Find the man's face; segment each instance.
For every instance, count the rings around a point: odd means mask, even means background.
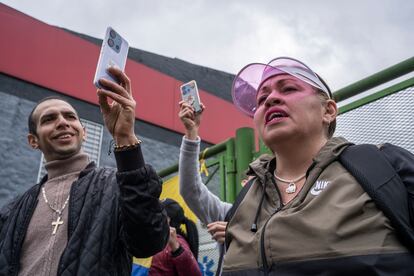
[[[47,161],[66,159],[74,155],[80,151],[82,143],[85,137],[85,132],[79,120],[77,113],[71,105],[63,101],[55,99],[51,99],[41,103],[38,105],[33,113],[33,120],[36,126],[36,130],[37,134],[29,134],[28,137],[29,144],[34,148],[39,148],[43,153],[46,160]]]
[[[287,74],[282,74],[273,77],[265,81],[261,86],[257,94],[257,108],[254,117],[254,121],[259,134],[267,146],[271,147],[275,144],[286,141],[298,139],[313,139],[321,136],[324,132],[324,107],[314,88],[308,84],[294,77]]]

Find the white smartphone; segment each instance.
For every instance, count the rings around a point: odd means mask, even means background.
[[[201,112],[202,110],[200,103],[200,100],[197,86],[196,81],[193,80],[180,86],[181,95],[183,100],[189,103],[194,108],[195,112]]]
[[[126,63],[129,47],[128,42],[122,37],[112,28],[108,26],[105,37],[102,43],[101,50],[99,58],[93,83],[96,87],[101,88],[103,87],[99,83],[99,79],[103,78],[119,83],[116,79],[107,72],[107,70],[110,66],[114,66],[119,68],[124,71]]]

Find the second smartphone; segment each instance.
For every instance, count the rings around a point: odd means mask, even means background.
[[[189,103],[193,107],[195,112],[201,112],[202,110],[200,103],[199,93],[198,90],[197,86],[196,81],[193,80],[180,86],[181,95],[183,100]]]

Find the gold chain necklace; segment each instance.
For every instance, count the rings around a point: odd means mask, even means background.
[[[42,187],[42,191],[43,197],[46,203],[52,210],[58,214],[58,219],[57,217],[56,221],[52,221],[51,225],[52,225],[53,230],[52,235],[55,235],[57,230],[58,230],[58,227],[63,224],[63,220],[61,220],[62,213],[67,204],[69,200],[70,194],[68,196],[63,205],[61,209],[56,209],[48,202],[45,191],[44,187]]]
[[[284,179],[276,175],[276,172],[274,172],[274,177],[279,181],[284,183],[288,183],[289,184],[285,191],[288,194],[292,194],[296,192],[297,186],[296,188],[296,183],[306,177],[306,173],[303,175],[295,179],[291,180]]]

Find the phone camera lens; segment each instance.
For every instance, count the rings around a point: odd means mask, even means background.
[[[115,38],[116,36],[116,32],[114,30],[110,30],[110,36],[111,38]]]
[[[108,40],[108,44],[111,48],[112,47],[114,46],[114,42],[110,37]]]
[[[119,45],[116,45],[115,47],[118,51],[120,49]]]

